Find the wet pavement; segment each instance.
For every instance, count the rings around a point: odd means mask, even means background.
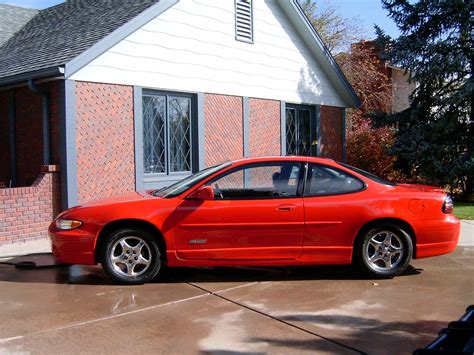
[[[453,254],[414,261],[405,275],[389,280],[373,280],[364,278],[350,267],[216,268],[170,269],[156,282],[138,286],[115,285],[104,275],[100,267],[64,266],[49,267],[54,261],[49,253],[13,259],[9,261],[35,261],[40,268],[32,270],[22,270],[0,264],[0,353],[116,353],[222,353],[229,354],[252,353],[315,353],[342,354],[364,353],[375,354],[397,354],[408,353],[431,342],[448,322],[459,318],[474,301],[474,247],[458,247]]]

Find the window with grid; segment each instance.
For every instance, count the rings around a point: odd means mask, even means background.
[[[143,145],[144,172],[146,175],[159,174],[169,174],[181,172],[188,172],[192,171],[192,122],[193,100],[191,95],[155,93],[145,93],[142,98],[143,110]]]
[[[286,155],[312,156],[317,156],[317,121],[315,107],[311,106],[287,104],[286,107]]]

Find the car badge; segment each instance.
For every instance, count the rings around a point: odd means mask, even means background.
[[[205,244],[207,243],[207,239],[191,239],[193,240],[189,240],[189,244]]]

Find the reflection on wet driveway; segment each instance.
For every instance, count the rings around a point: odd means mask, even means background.
[[[47,254],[18,258],[10,261],[34,261],[40,267],[32,270],[21,270],[0,264],[0,308],[3,320],[0,324],[0,353],[21,352],[44,353],[137,353],[141,352],[180,353],[266,353],[313,352],[337,354],[363,353],[384,354],[389,348],[391,353],[408,353],[429,343],[448,322],[459,317],[474,298],[474,248],[460,247],[453,254],[431,259],[415,260],[406,274],[391,280],[371,280],[363,277],[349,267],[225,268],[170,269],[158,280],[144,285],[128,286],[113,284],[103,273],[100,267],[68,266],[53,266],[54,260]]]

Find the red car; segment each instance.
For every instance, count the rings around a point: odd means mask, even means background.
[[[268,157],[237,160],[205,169],[171,186],[156,191],[138,192],[84,204],[61,213],[49,227],[53,253],[61,262],[75,264],[101,264],[107,275],[119,282],[131,284],[142,283],[155,278],[164,264],[170,267],[347,264],[354,262],[373,277],[389,277],[403,273],[412,258],[423,258],[452,252],[458,243],[460,222],[452,213],[453,201],[439,188],[417,185],[399,185],[388,182],[361,170],[327,159],[307,157]]]

